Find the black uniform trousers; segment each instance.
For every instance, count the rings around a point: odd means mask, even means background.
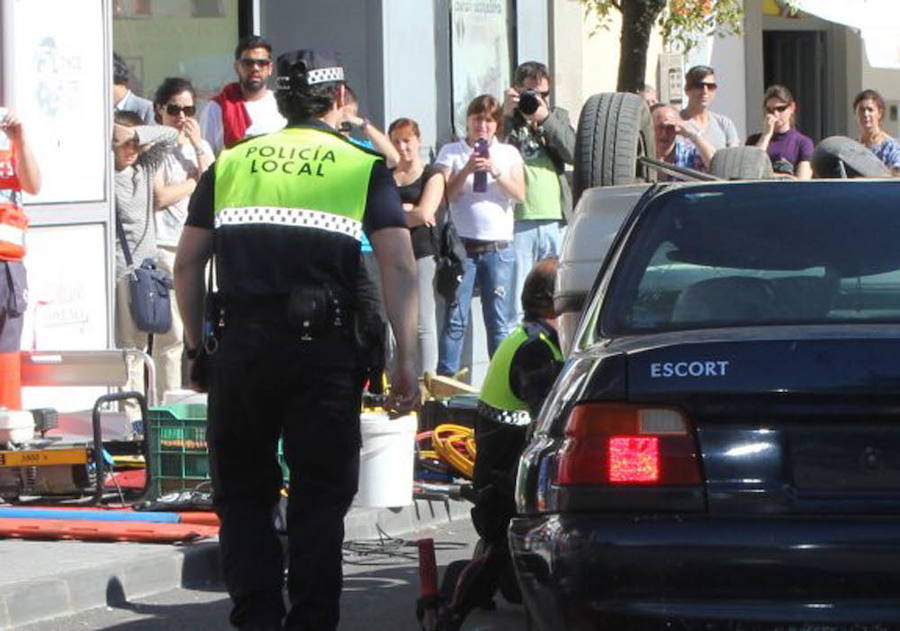
[[[474,608],[490,601],[499,584],[504,573],[509,571],[511,561],[507,537],[507,530],[511,519],[515,514],[515,480],[518,460],[524,448],[528,426],[502,423],[479,415],[476,419],[475,430],[477,453],[473,478],[473,486],[477,494],[475,505],[471,512],[473,523],[485,546],[463,572],[451,603],[447,629],[458,629],[469,612]]]
[[[219,349],[210,362],[208,438],[215,505],[221,521],[220,540],[225,581],[234,606],[229,620],[240,629],[280,629],[285,610],[282,598],[284,560],[272,517],[282,489],[282,472],[277,461],[277,442],[283,434],[285,456],[291,473],[288,509],[289,568],[288,585],[291,607],[283,626],[287,629],[327,631],[337,629],[342,578],[343,519],[357,490],[360,439],[359,414],[361,402],[360,372],[353,357],[353,344],[343,338],[302,343],[298,334],[276,322],[228,321]]]
[[[525,447],[528,425],[516,425],[499,422],[480,415],[476,418],[475,431],[477,451],[472,485],[480,497],[472,510],[473,523],[479,535],[487,542],[506,548],[507,531],[510,521],[515,514],[515,481],[519,459]]]

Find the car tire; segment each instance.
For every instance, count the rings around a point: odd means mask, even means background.
[[[760,147],[746,146],[724,148],[717,150],[713,157],[709,171],[713,175],[726,180],[766,179],[774,177],[771,161],[767,153]]]
[[[818,178],[841,178],[841,163],[843,163],[844,171],[848,177],[889,177],[890,173],[886,166],[878,159],[873,152],[855,140],[842,136],[832,136],[822,140],[815,149],[811,160],[814,176]]]
[[[656,158],[656,148],[652,120],[648,107],[639,95],[627,93],[602,93],[591,96],[582,108],[577,131],[574,170],[574,193],[576,202],[583,191],[592,187],[630,184],[656,179],[655,170],[643,166],[636,160],[642,156]]]

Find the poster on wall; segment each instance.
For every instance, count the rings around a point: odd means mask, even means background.
[[[26,196],[26,203],[47,203],[101,201],[105,198],[106,161],[111,131],[105,128],[104,102],[110,87],[104,81],[104,69],[110,64],[104,53],[105,22],[102,3],[95,0],[16,0],[14,7],[14,77],[15,107],[26,127],[35,155],[41,166],[43,185],[39,196]]]
[[[22,350],[99,350],[107,348],[106,273],[105,227],[101,224],[57,226],[35,226],[28,230],[26,264],[28,283],[28,301],[21,343]],[[92,388],[24,388],[23,402],[32,407],[55,407],[61,411],[88,409],[103,390]]]
[[[510,61],[508,15],[508,0],[452,0],[452,61],[453,121],[457,135],[462,138],[465,134],[465,112],[470,101],[480,94],[490,94],[500,99],[510,84]]]

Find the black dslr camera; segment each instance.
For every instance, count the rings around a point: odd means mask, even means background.
[[[519,95],[518,108],[521,113],[525,115],[531,115],[535,113],[541,104],[540,94],[535,90],[529,89],[524,91]]]

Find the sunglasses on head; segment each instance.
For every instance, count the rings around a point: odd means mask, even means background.
[[[790,106],[790,104],[784,104],[766,108],[767,113],[771,114],[778,113],[782,113],[787,110]]]
[[[265,68],[269,67],[272,64],[271,59],[265,58],[266,59],[245,58],[241,58],[239,61],[244,68],[249,69],[254,67]]]
[[[171,116],[176,116],[182,112],[188,117],[193,116],[196,112],[196,108],[194,105],[182,106],[175,104],[167,104],[165,108],[166,113]]]

